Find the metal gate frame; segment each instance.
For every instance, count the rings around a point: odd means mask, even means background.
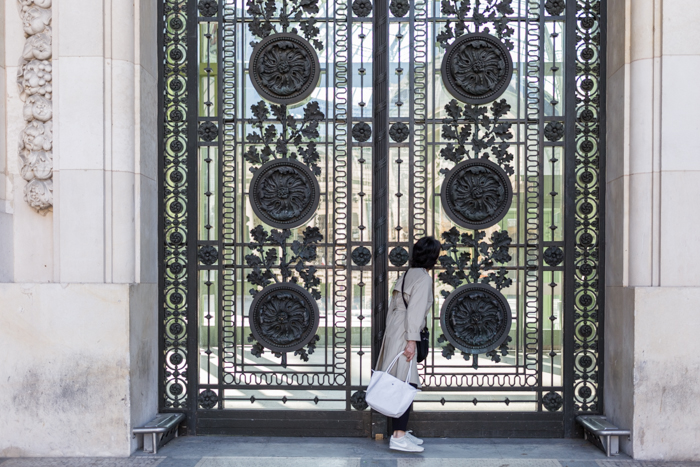
[[[605,189],[605,101],[607,0],[566,0],[566,45],[567,67],[565,145],[565,227],[568,234],[564,242],[565,311],[564,344],[564,410],[550,413],[496,412],[474,413],[417,412],[412,416],[416,427],[425,436],[516,437],[581,437],[573,419],[580,413],[602,413],[603,404],[603,369],[605,238],[604,211]],[[267,435],[365,436],[386,431],[386,419],[371,412],[282,412],[203,410],[197,408],[198,381],[187,373],[197,372],[197,276],[187,271],[197,266],[198,245],[179,231],[197,232],[196,172],[197,120],[186,113],[197,108],[197,60],[187,60],[187,52],[197,51],[197,33],[190,25],[196,22],[198,6],[196,0],[162,0],[158,2],[159,117],[159,233],[159,407],[161,412],[185,412],[189,433]],[[388,289],[388,225],[382,217],[387,208],[388,193],[373,183],[375,208],[373,214],[375,245],[373,311],[373,343],[375,350],[383,331]],[[388,94],[388,60],[383,59],[388,38],[388,0],[376,0],[373,26],[375,55],[373,82],[377,103]],[[373,113],[376,136],[373,144],[374,180],[386,180],[388,154],[388,107],[375,106]],[[299,431],[299,423],[314,419],[314,429]],[[544,132],[544,119],[537,123]],[[174,266],[173,257],[182,267]]]

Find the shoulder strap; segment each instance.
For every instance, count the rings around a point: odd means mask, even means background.
[[[407,275],[408,271],[410,271],[410,268],[409,268],[404,275],[401,288],[401,295],[404,302],[405,307],[407,310],[408,304],[408,303],[405,298],[404,292],[404,288]]]

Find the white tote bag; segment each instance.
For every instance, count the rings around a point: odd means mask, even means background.
[[[403,355],[403,351],[395,357],[385,372],[379,371],[374,371],[371,377],[369,385],[366,392],[365,400],[370,407],[380,413],[388,417],[397,418],[403,415],[413,401],[415,395],[419,390],[409,384],[409,380],[411,372],[411,366],[414,364],[415,358],[411,360],[405,382],[388,373],[396,363],[399,357]]]

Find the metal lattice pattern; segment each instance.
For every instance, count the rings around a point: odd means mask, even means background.
[[[161,87],[162,125],[160,143],[163,156],[160,161],[163,176],[160,190],[162,203],[161,248],[160,254],[163,274],[161,278],[161,301],[163,309],[163,319],[161,326],[163,357],[162,378],[164,386],[161,403],[165,408],[186,409],[190,401],[187,375],[190,363],[188,341],[190,316],[195,306],[191,301],[193,294],[188,294],[192,253],[196,253],[196,242],[192,241],[189,225],[192,214],[189,199],[191,174],[188,161],[192,156],[189,139],[193,122],[189,114],[188,102],[191,84],[188,69],[191,59],[186,38],[192,24],[188,19],[187,2],[182,0],[164,1],[163,10],[164,33],[161,66]]]
[[[563,433],[570,433],[575,412],[596,412],[601,407],[602,271],[603,75],[604,19],[600,0],[545,1],[541,0],[291,0],[273,3],[260,0],[161,0],[161,337],[161,405],[164,410],[187,411],[190,430],[198,431],[199,421],[244,412],[254,419],[282,420],[284,411],[303,410],[324,421],[347,415],[367,423],[364,393],[382,341],[392,284],[407,267],[413,242],[428,234],[442,240],[444,252],[433,274],[435,303],[428,317],[432,351],[419,367],[423,388],[414,405],[418,412],[448,411],[464,417],[493,410],[529,413],[546,421],[567,420]]]
[[[578,0],[576,16],[576,107],[575,130],[576,177],[575,224],[576,228],[575,271],[575,288],[574,305],[575,309],[574,398],[576,411],[597,412],[601,406],[599,392],[602,376],[601,352],[603,287],[602,275],[604,258],[601,197],[604,187],[604,144],[601,133],[605,127],[602,113],[604,94],[601,80],[604,76],[602,54],[602,14],[604,10],[600,0]]]

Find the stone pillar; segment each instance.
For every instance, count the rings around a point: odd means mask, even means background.
[[[695,139],[700,132],[700,88],[697,78],[700,74],[700,3],[693,0],[608,0],[607,153],[607,191],[605,355],[605,412],[617,425],[632,429],[632,441],[622,443],[623,450],[639,459],[700,460],[700,408],[693,402],[700,397],[700,340],[696,335],[700,327],[700,249],[694,247],[695,227],[700,226],[700,211],[696,205],[700,195],[700,160]]]
[[[17,136],[23,124],[22,106],[14,83],[24,38],[15,0],[4,0],[5,54],[3,79],[7,81],[7,141],[0,165],[0,240],[11,239],[11,262],[0,264],[0,350],[4,363],[0,367],[0,406],[4,410],[0,430],[0,456],[127,456],[138,447],[131,435],[132,427],[145,423],[157,413],[157,125],[156,1],[148,0],[54,0],[52,5],[54,134],[54,211],[39,213],[24,202],[17,159]],[[0,262],[6,256],[0,246]]]

